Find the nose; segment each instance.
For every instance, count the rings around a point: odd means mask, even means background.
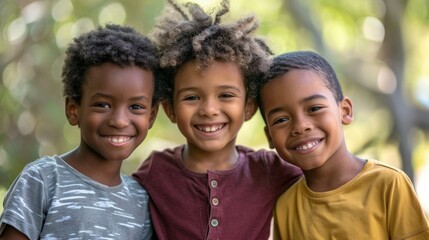
[[[109,126],[120,129],[125,127],[129,125],[130,121],[129,117],[128,116],[128,109],[115,109],[112,113],[109,120]]]
[[[217,100],[213,99],[207,99],[203,101],[202,102],[199,110],[199,114],[202,116],[210,117],[212,116],[216,116],[219,112],[219,104]]]
[[[294,118],[292,124],[293,124],[291,133],[293,137],[310,131],[313,129],[313,125],[311,121],[310,121],[304,116],[300,116],[302,117]]]

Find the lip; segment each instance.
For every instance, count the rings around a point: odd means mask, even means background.
[[[225,128],[226,124],[227,123],[212,123],[208,124],[195,124],[194,127],[196,129],[200,132],[206,134],[214,134],[220,131],[224,128]]]
[[[313,151],[318,148],[318,147],[324,140],[324,138],[310,138],[312,139],[308,139],[302,140],[291,145],[289,149],[293,151],[303,153],[307,153]]]
[[[128,144],[133,137],[132,136],[116,135],[114,136],[103,136],[103,140],[104,138],[110,145],[117,146],[122,146]]]

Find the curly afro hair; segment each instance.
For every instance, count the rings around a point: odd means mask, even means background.
[[[76,38],[69,46],[66,51],[65,60],[62,71],[63,92],[63,96],[71,98],[80,103],[82,96],[82,87],[84,83],[86,74],[89,68],[107,63],[111,63],[122,67],[129,66],[137,66],[146,70],[152,71],[155,77],[155,89],[153,97],[153,105],[160,99],[160,92],[157,79],[159,74],[159,56],[155,45],[150,39],[140,34],[134,28],[112,24],[109,24],[104,27],[100,27]]]
[[[268,46],[262,39],[252,36],[258,27],[258,23],[254,15],[249,15],[229,24],[221,24],[221,17],[229,11],[229,0],[223,0],[219,9],[213,18],[207,13],[197,3],[187,3],[181,6],[172,0],[168,0],[169,4],[158,19],[152,34],[154,40],[160,53],[160,66],[163,70],[163,76],[162,80],[163,88],[163,95],[167,100],[171,100],[174,88],[174,77],[179,68],[188,61],[195,60],[197,65],[197,69],[203,70],[209,66],[213,61],[234,62],[239,65],[243,73],[245,80],[245,84],[248,97],[256,97],[256,86],[255,81],[262,76],[269,68],[270,61],[269,57],[272,53]]]
[[[294,51],[286,53],[274,57],[271,65],[269,70],[264,77],[259,79],[257,88],[260,90],[270,81],[275,78],[285,74],[293,70],[308,70],[313,71],[321,76],[325,83],[328,89],[330,89],[333,94],[336,101],[339,102],[344,99],[342,88],[334,70],[327,60],[318,54],[314,52],[308,51]],[[257,99],[259,107],[264,119],[262,100],[258,91],[258,95]]]

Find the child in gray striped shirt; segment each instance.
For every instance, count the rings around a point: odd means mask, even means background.
[[[158,59],[156,49],[150,40],[129,27],[110,24],[75,38],[68,48],[62,73],[64,89],[66,115],[70,124],[79,127],[81,136],[80,145],[68,152],[58,156],[45,156],[27,165],[9,189],[4,201],[4,209],[0,219],[0,239],[150,239],[153,232],[148,207],[149,196],[146,191],[132,178],[121,173],[121,164],[144,140],[156,117],[158,97],[155,81],[158,70]]]

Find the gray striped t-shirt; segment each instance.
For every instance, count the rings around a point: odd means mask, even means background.
[[[149,197],[146,191],[134,180],[130,176],[122,175],[122,182],[119,186],[109,187],[96,182],[82,174],[63,161],[59,156],[50,157],[46,156],[27,165],[10,187],[4,201],[4,209],[0,219],[1,224],[0,233],[4,228],[5,224],[11,225],[32,239],[47,239],[51,240],[72,239],[150,239],[153,231],[148,209],[148,203]]]

